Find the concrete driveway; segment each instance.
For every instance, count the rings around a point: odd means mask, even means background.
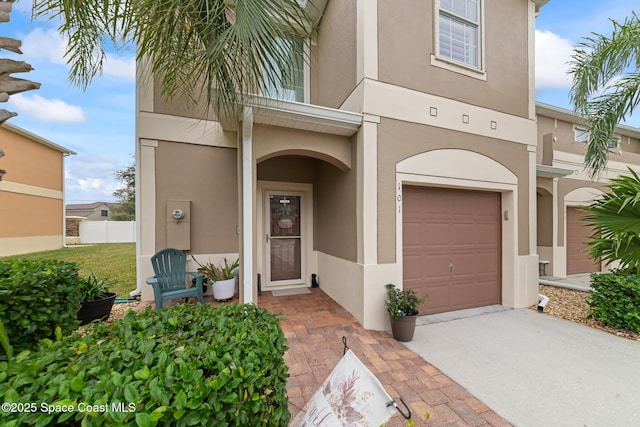
[[[594,426],[640,426],[640,343],[528,309],[511,310],[495,307],[488,310],[470,310],[457,314],[460,318],[435,315],[420,318],[413,341],[406,346],[435,366],[515,426]]]

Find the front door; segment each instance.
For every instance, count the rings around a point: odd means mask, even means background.
[[[266,287],[287,286],[302,283],[303,273],[302,257],[303,239],[302,213],[303,199],[302,193],[277,191],[267,191],[265,205],[267,222],[266,227],[267,233],[266,237],[267,243],[266,247],[267,269]]]

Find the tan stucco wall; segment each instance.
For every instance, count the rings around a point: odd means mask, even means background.
[[[416,2],[401,0],[378,1],[379,49],[379,80],[404,87],[523,117],[529,117],[529,86],[529,65],[527,61],[528,41],[528,1],[497,0],[484,3],[486,81],[431,65],[431,56],[434,52],[434,2]],[[511,22],[518,22],[520,25],[504,25]]]
[[[160,141],[156,150],[156,250],[166,247],[167,224],[165,215],[167,202],[172,200],[183,201],[191,201],[191,253],[238,253],[238,236],[235,229],[238,225],[237,160],[236,149],[203,146],[199,145]]]
[[[294,182],[316,184],[317,173],[319,160],[313,158],[300,156],[282,156],[268,159],[257,164],[257,179],[263,181]]]
[[[0,237],[29,237],[62,235],[63,226],[62,211],[63,213],[62,200],[8,192],[4,192],[0,190]],[[62,241],[60,240],[58,248],[62,246]]]
[[[549,192],[543,189],[538,189],[537,194],[537,246],[552,246],[553,240],[553,197]]]
[[[518,177],[518,249],[519,256],[530,254],[529,247],[529,158],[526,145],[443,129],[389,119],[382,118],[378,130],[378,243],[378,262],[383,263],[395,263],[396,219],[395,210],[396,202],[395,177],[396,163],[414,155],[436,149],[453,148],[472,151],[486,156],[503,165]]]
[[[176,95],[169,102],[161,93],[161,89],[160,78],[155,77],[153,87],[153,112],[161,114],[200,119],[216,120],[213,108],[207,108],[206,97],[204,90],[200,91],[202,95],[202,100],[196,105],[181,97]]]
[[[352,0],[332,0],[328,3],[319,26],[317,45],[311,48],[311,103],[324,106],[336,108],[340,106],[357,84],[356,27],[357,2]]]
[[[0,159],[0,167],[8,172],[2,179],[17,183],[60,191],[63,189],[63,154],[59,151],[41,144],[23,136],[0,127],[0,147],[6,155]]]
[[[0,147],[6,155],[0,159],[0,168],[8,170],[0,184],[0,256],[61,248],[63,243],[63,165],[64,157],[62,152],[42,143],[33,140],[19,133],[13,132],[4,127],[0,127]]]
[[[356,263],[357,257],[357,169],[355,165],[348,172],[342,172],[335,167],[323,162],[319,167],[318,182],[316,193],[317,231],[316,229],[317,250],[331,256]],[[355,157],[355,141],[352,145],[353,155]]]
[[[335,165],[341,169],[346,170],[352,166],[352,160],[350,142],[348,137],[300,130],[274,126],[256,124],[253,130],[253,155],[257,163],[273,157],[288,155],[306,156],[320,159]]]

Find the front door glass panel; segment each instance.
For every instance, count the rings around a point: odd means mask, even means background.
[[[301,211],[300,196],[281,194],[271,194],[269,198],[270,208],[270,238],[269,242],[270,258],[270,278],[272,282],[301,279]]]

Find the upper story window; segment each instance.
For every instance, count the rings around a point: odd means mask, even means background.
[[[438,15],[437,56],[443,59],[447,59],[477,69],[482,69],[481,56],[481,38],[482,34],[481,21],[481,0],[440,0],[436,2]]]
[[[276,82],[266,82],[266,86],[265,95],[271,97],[290,101],[305,102],[306,74],[307,76],[305,57],[306,40],[296,37],[280,38],[281,48],[291,56],[294,60],[293,77],[291,81],[283,85],[276,84]]]
[[[590,132],[586,129],[578,127],[575,127],[574,131],[575,137],[575,142],[588,143]],[[608,147],[610,149],[619,147],[620,143],[620,136],[613,136],[609,142]]]

